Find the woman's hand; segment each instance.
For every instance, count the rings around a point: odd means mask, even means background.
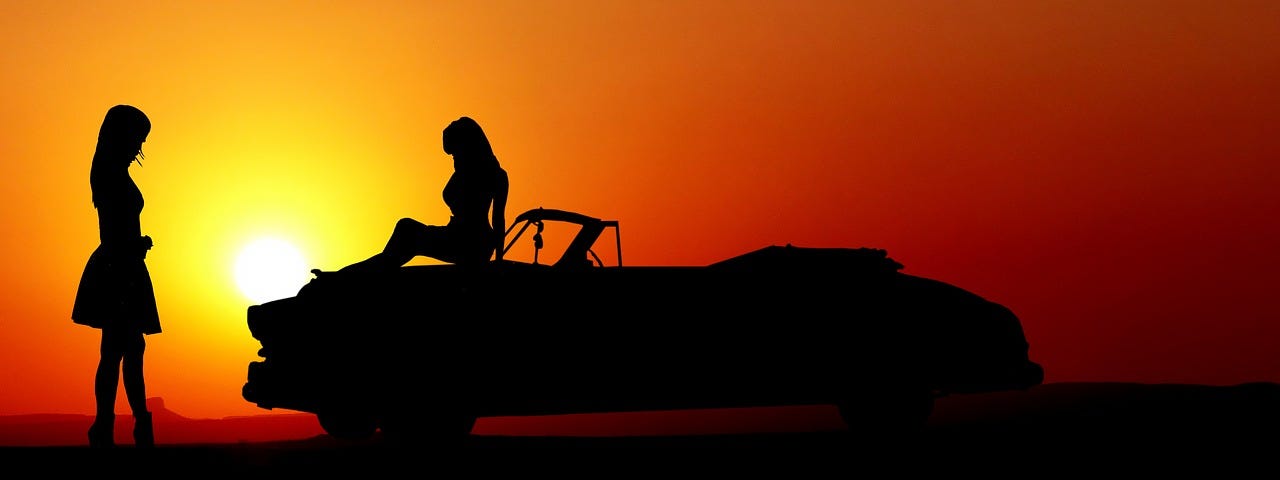
[[[145,260],[148,251],[153,247],[153,242],[151,237],[147,235],[142,235],[144,236],[139,237],[138,251],[140,252],[140,256]]]
[[[494,235],[496,247],[495,249],[494,256],[495,261],[500,262],[503,260],[503,251],[505,247],[505,232],[501,230],[495,229]]]

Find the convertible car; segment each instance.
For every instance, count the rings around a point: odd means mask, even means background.
[[[618,222],[563,210],[536,208],[517,216],[507,233],[506,251],[532,246],[532,260],[501,259],[484,265],[412,264],[384,274],[321,271],[294,296],[250,306],[246,318],[251,335],[261,343],[260,360],[251,362],[241,396],[261,408],[314,412],[325,431],[338,438],[362,439],[381,431],[387,439],[454,443],[466,438],[478,417],[827,404],[836,406],[852,432],[892,435],[922,429],[940,396],[1030,388],[1043,382],[1043,368],[1028,358],[1029,346],[1018,317],[1004,306],[947,283],[902,273],[902,266],[880,249],[771,245],[703,266],[623,266]],[[559,257],[545,261],[543,230],[553,225],[568,232]]]

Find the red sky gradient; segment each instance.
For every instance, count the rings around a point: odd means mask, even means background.
[[[433,224],[448,220],[440,193],[452,166],[440,145],[440,131],[454,118],[471,115],[485,128],[512,182],[508,216],[543,205],[621,221],[625,259],[629,265],[703,265],[773,244],[884,248],[911,273],[952,283],[1008,306],[1022,318],[1034,360],[1046,367],[1046,380],[1224,384],[1280,380],[1280,324],[1276,310],[1280,257],[1280,3],[1269,1],[672,1],[551,1],[392,2],[388,1],[0,2],[0,217],[7,232],[0,239],[0,414],[91,413],[99,332],[70,322],[69,314],[80,272],[98,237],[87,178],[101,116],[115,103],[138,105],[154,121],[143,167],[130,169],[146,197],[142,229],[156,240],[148,257],[165,332],[147,338],[147,392],[192,419],[267,413],[239,397],[248,363],[258,358],[231,269],[241,248],[262,236],[286,239],[303,253],[309,268],[335,269],[380,250],[395,220],[408,215]]]

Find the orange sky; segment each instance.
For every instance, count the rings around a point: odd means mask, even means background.
[[[165,332],[147,338],[147,390],[184,415],[197,418],[267,413],[239,397],[248,363],[258,358],[232,270],[240,248],[266,235],[298,246],[310,267],[335,269],[380,250],[395,220],[408,215],[432,224],[448,218],[439,194],[452,166],[440,145],[440,130],[459,115],[479,120],[512,180],[509,216],[540,205],[620,220],[625,258],[630,265],[702,265],[772,244],[885,248],[910,273],[953,283],[1008,306],[1018,313],[1047,381],[1189,382],[1215,384],[1280,380],[1277,299],[1280,230],[1280,3],[1269,1],[690,1],[176,2],[0,2],[0,169],[0,212],[7,235],[0,236],[0,413],[90,413],[99,332],[70,322],[69,312],[82,265],[98,240],[87,177],[97,129],[108,107],[122,102],[138,106],[153,119],[144,166],[130,169],[147,199],[141,226],[156,242],[148,257]]]

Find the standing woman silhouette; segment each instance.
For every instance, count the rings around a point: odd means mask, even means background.
[[[92,202],[97,211],[100,242],[87,261],[79,283],[71,315],[73,322],[102,330],[100,358],[95,377],[96,417],[88,432],[89,445],[93,447],[114,447],[115,401],[122,368],[124,389],[134,420],[133,436],[137,447],[153,447],[154,439],[151,414],[147,409],[143,370],[144,336],[161,332],[152,283],[145,262],[146,253],[152,246],[152,238],[141,234],[139,217],[143,206],[143,195],[127,171],[133,162],[144,158],[141,150],[152,125],[143,111],[128,105],[117,105],[109,109],[101,125],[90,173]]]

